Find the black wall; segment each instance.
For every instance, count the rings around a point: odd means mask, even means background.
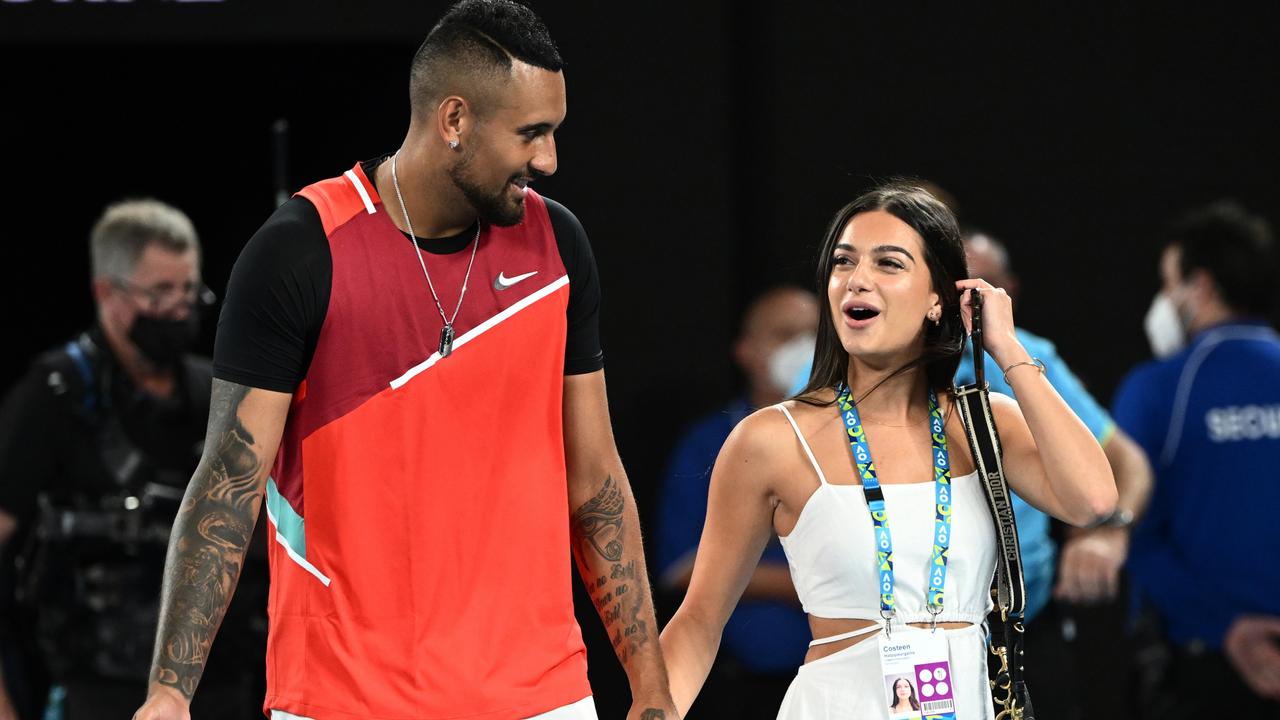
[[[603,326],[612,409],[620,447],[645,512],[672,440],[684,424],[727,399],[737,382],[726,353],[738,314],[750,296],[779,281],[810,282],[817,240],[830,214],[877,178],[910,174],[935,181],[957,196],[965,219],[1007,240],[1024,284],[1019,323],[1056,340],[1063,355],[1104,402],[1127,367],[1148,356],[1140,322],[1155,289],[1160,223],[1187,205],[1231,194],[1275,218],[1280,154],[1274,105],[1276,12],[1214,6],[1193,13],[1126,8],[1082,12],[1038,5],[1007,14],[975,14],[927,3],[812,5],[717,0],[703,3],[537,3],[568,61],[569,117],[558,137],[561,171],[538,188],[576,211],[592,237],[606,290]],[[270,127],[280,117],[290,123],[289,175],[295,188],[397,147],[407,121],[406,70],[410,57],[444,3],[229,2],[221,4],[0,2],[0,144],[5,164],[0,229],[7,352],[0,356],[0,382],[15,379],[32,356],[91,321],[86,234],[104,204],[125,196],[154,195],[191,214],[205,242],[207,282],[220,292],[240,247],[273,209]],[[621,702],[626,687],[594,622],[583,622],[591,643],[593,675],[605,717]]]

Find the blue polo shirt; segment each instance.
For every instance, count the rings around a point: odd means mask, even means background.
[[[1027,601],[1025,616],[1028,622],[1045,607],[1051,596],[1056,560],[1056,546],[1050,536],[1050,517],[1020,498],[1014,493],[1013,503],[1023,561]],[[1018,327],[1015,334],[1030,356],[1040,359],[1046,365],[1046,378],[1099,442],[1104,445],[1110,440],[1115,424],[1105,410],[1091,395],[1059,356],[1052,342]],[[991,356],[986,354],[984,372],[991,391],[1014,396],[1013,390],[1004,380],[1003,373]],[[975,382],[972,352],[965,352],[954,381],[959,385]]]
[[[1125,378],[1117,392],[1113,408],[1117,423],[1143,447],[1155,472],[1155,484],[1151,504],[1134,531],[1127,565],[1137,601],[1153,607],[1163,619],[1168,638],[1179,645],[1199,641],[1214,649],[1220,647],[1226,630],[1237,615],[1251,613],[1280,616],[1280,533],[1277,529],[1280,487],[1276,471],[1280,450],[1280,337],[1264,322],[1237,321],[1202,330],[1183,351],[1169,358],[1139,365]]]
[[[750,412],[746,399],[740,399],[718,412],[699,421],[685,432],[672,455],[661,488],[657,526],[657,552],[660,577],[665,578],[679,572],[692,557],[700,540],[708,505],[708,495],[711,471],[721,447],[734,427]],[[748,671],[761,674],[792,673],[803,663],[811,633],[806,616],[799,606],[781,602],[742,599],[728,621],[723,633],[722,646]],[[775,537],[764,550],[761,562],[787,567],[786,556]]]

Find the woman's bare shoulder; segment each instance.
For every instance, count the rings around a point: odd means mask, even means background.
[[[725,449],[732,449],[739,454],[768,455],[777,445],[776,441],[781,432],[789,429],[785,415],[780,410],[778,404],[758,409],[742,420],[734,429],[726,442]]]
[[[796,440],[787,416],[788,412],[806,436],[816,428],[820,412],[827,409],[797,400],[789,400],[782,403],[758,409],[740,422],[726,441],[722,456],[761,463],[772,462],[789,457]]]
[[[824,388],[809,394],[797,396],[782,403],[791,413],[803,430],[807,430],[809,425],[826,422],[838,417],[838,413],[834,410],[836,398],[834,389]]]

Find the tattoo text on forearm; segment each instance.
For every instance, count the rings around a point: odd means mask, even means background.
[[[636,565],[635,559],[624,560],[624,520],[625,496],[612,477],[608,476],[599,492],[576,511],[572,518],[576,547],[576,554],[583,579],[600,615],[618,658],[624,665],[649,639],[650,629],[641,615],[647,594],[646,579]],[[660,710],[653,710],[654,715],[647,714],[642,717],[660,719],[664,716]]]

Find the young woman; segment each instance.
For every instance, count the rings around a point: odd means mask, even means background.
[[[781,539],[815,640],[783,703],[778,718],[888,717],[876,635],[889,630],[895,638],[932,630],[945,635],[958,719],[992,718],[982,623],[991,606],[989,589],[995,565],[995,530],[958,415],[948,394],[970,322],[969,291],[983,289],[986,348],[1005,371],[1020,401],[992,397],[1009,483],[1026,501],[1067,522],[1085,526],[1113,512],[1117,491],[1102,449],[1046,380],[1016,338],[1009,297],[979,279],[968,279],[960,235],[951,212],[924,189],[892,183],[862,196],[841,210],[830,225],[819,262],[819,290],[828,299],[821,313],[811,383],[795,400],[757,411],[738,426],[723,447],[712,475],[707,518],[687,596],[661,637],[673,696],[682,714],[690,706],[706,678],[717,651],[721,632],[772,533]],[[884,565],[876,553],[881,525],[892,525],[891,592],[883,593]],[[874,521],[863,485],[873,490],[877,480],[884,503],[883,522]],[[935,555],[935,523],[949,522],[950,550]],[[927,587],[938,563],[947,568],[938,594]]]
[[[912,713],[919,713],[920,706],[915,694],[915,689],[909,679],[900,676],[894,683],[892,687],[892,693],[889,699],[890,706],[889,711],[891,715],[896,715]]]

